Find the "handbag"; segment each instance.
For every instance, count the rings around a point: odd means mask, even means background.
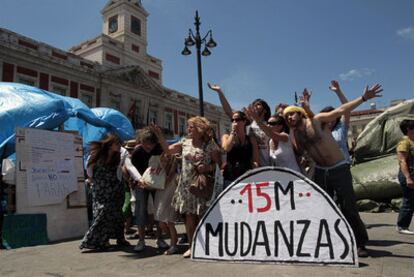
[[[197,197],[200,198],[207,200],[211,199],[213,193],[214,185],[215,178],[210,174],[200,174],[196,173],[194,177],[192,183],[189,188],[190,193],[191,193]]]
[[[161,190],[165,189],[165,185],[166,177],[165,171],[161,164],[160,157],[159,155],[154,155],[156,156],[151,156],[151,157],[148,163],[148,167],[145,171],[140,179],[140,181],[146,185],[146,188],[150,189]]]
[[[199,173],[196,168],[196,171],[194,175],[191,183],[189,187],[189,191],[194,195],[199,198],[201,198],[207,200],[211,199],[213,192],[214,188],[215,178],[211,173]]]

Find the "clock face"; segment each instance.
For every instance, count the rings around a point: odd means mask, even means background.
[[[112,33],[117,31],[118,27],[118,23],[117,16],[114,16],[109,19],[108,27],[109,33]]]

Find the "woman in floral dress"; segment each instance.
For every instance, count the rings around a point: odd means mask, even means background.
[[[188,259],[191,255],[191,247],[193,235],[196,227],[200,219],[207,208],[207,204],[208,200],[196,196],[189,191],[190,186],[196,173],[201,173],[214,174],[215,166],[220,160],[220,151],[213,139],[213,132],[209,121],[203,117],[198,116],[188,119],[187,137],[172,145],[168,145],[165,140],[160,129],[156,127],[153,128],[159,139],[165,153],[168,154],[181,154],[182,158],[182,168],[177,188],[174,195],[172,204],[176,211],[181,214],[185,214],[185,223],[186,231],[189,242],[189,250],[186,251],[183,256]]]
[[[117,245],[126,245],[130,244],[124,239],[123,224],[123,219],[122,208],[124,200],[124,188],[122,183],[117,176],[117,169],[120,162],[120,153],[121,141],[117,136],[109,134],[103,141],[95,141],[90,143],[90,156],[87,164],[89,175],[93,183],[92,187],[93,211],[93,221],[89,229],[86,233],[80,245],[80,249],[88,249],[103,250],[109,246],[109,239],[113,238],[117,239]]]

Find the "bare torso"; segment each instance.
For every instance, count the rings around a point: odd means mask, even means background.
[[[303,150],[307,151],[310,157],[315,161],[317,165],[322,166],[332,166],[344,160],[344,157],[338,145],[332,136],[331,131],[327,128],[322,130],[321,124],[318,120],[312,119],[304,119],[301,125],[294,129],[295,140],[298,147]]]

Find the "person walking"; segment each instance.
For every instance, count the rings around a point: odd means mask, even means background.
[[[109,134],[106,138],[101,141],[92,141],[90,144],[90,157],[87,164],[89,176],[92,180],[93,221],[89,229],[86,233],[80,245],[80,249],[106,250],[110,245],[108,240],[116,237],[118,245],[130,245],[125,239],[123,230],[124,226],[122,210],[124,199],[124,190],[123,185],[118,176],[118,169],[121,159],[120,151],[121,147],[121,140],[113,134]]]
[[[403,199],[398,218],[396,229],[398,233],[410,235],[414,235],[414,232],[409,230],[409,228],[414,212],[414,120],[403,120],[400,124],[400,128],[404,136],[398,144],[397,147],[397,156],[399,164],[399,170],[398,177],[403,193]]]

